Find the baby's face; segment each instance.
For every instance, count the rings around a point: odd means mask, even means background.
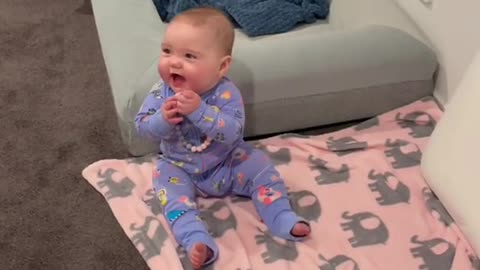
[[[159,73],[162,79],[177,93],[186,90],[191,90],[199,94],[201,94],[211,89],[219,80],[222,76],[220,69],[223,57],[219,48],[218,44],[215,44],[214,35],[204,26],[197,27],[183,22],[173,22],[167,28],[162,45],[162,50],[158,68]]]

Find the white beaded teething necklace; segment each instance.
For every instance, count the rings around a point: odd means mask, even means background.
[[[181,131],[181,128],[178,124],[175,128],[177,134],[180,138],[180,141],[183,146],[190,151],[195,153],[197,152],[198,153],[204,151],[211,143],[212,139],[209,137],[207,137],[203,143],[197,146],[192,145],[190,142],[187,142]]]

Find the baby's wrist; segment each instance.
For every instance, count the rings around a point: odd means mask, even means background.
[[[187,116],[192,122],[196,122],[200,121],[206,109],[207,105],[202,101],[201,101],[198,107]]]

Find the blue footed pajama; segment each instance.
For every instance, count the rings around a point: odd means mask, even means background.
[[[197,194],[203,197],[221,197],[231,194],[250,197],[262,219],[273,235],[292,240],[302,239],[289,234],[295,223],[303,220],[292,211],[283,180],[266,154],[243,141],[244,113],[243,102],[239,91],[229,79],[225,78],[217,86],[201,96],[202,101],[200,107],[176,126],[171,125],[164,120],[160,108],[164,101],[175,94],[172,89],[162,82],[157,83],[148,94],[135,119],[137,130],[139,134],[159,143],[161,154],[158,158],[153,176],[154,190],[163,208],[163,212],[178,243],[189,252],[194,243],[202,242],[213,251],[213,255],[206,264],[213,262],[218,257],[218,248],[201,219],[195,202]],[[211,144],[201,152],[193,152],[188,149],[193,145],[201,145],[207,137],[212,138]]]

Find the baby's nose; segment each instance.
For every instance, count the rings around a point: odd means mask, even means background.
[[[180,58],[176,57],[172,57],[174,58],[171,58],[170,65],[175,68],[180,68],[182,66],[182,62]]]

